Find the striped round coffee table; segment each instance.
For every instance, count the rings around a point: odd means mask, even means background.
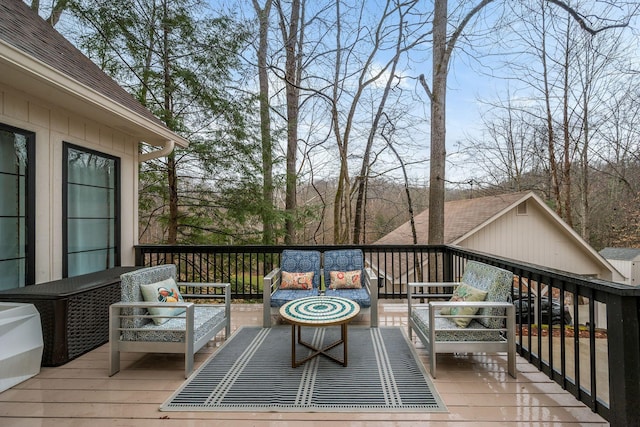
[[[292,367],[297,367],[320,354],[342,365],[347,367],[347,325],[360,311],[359,305],[355,302],[346,298],[323,296],[313,296],[289,301],[280,308],[280,316],[292,325]],[[318,327],[341,325],[341,339],[321,348],[316,347],[302,340],[301,331],[301,326]],[[310,355],[298,361],[296,357],[296,342],[314,351]],[[341,360],[326,352],[342,343],[343,346],[343,359]]]

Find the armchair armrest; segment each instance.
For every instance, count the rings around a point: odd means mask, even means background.
[[[132,328],[123,327],[120,321],[123,318],[146,318],[151,319],[164,318],[168,319],[175,318],[184,318],[186,321],[184,331],[193,331],[194,327],[194,309],[196,304],[189,302],[181,302],[171,303],[171,308],[177,308],[184,307],[186,312],[175,315],[156,315],[145,312],[141,314],[132,313],[123,315],[121,310],[128,308],[167,308],[168,304],[161,302],[142,302],[119,302],[110,305],[110,333],[113,339],[117,339],[119,331],[138,331],[142,329],[131,327]],[[177,330],[171,329],[177,331],[183,331],[183,329]]]
[[[210,288],[223,289],[223,294],[217,294],[207,295],[213,298],[223,298],[230,293],[230,283],[217,283],[195,282],[177,282],[177,285],[188,288],[201,289]],[[197,297],[201,294],[182,294],[183,296],[192,297]]]
[[[417,292],[418,288],[427,290],[441,288],[454,288],[458,286],[462,282],[410,282],[407,289],[409,298],[433,298],[450,297],[453,293],[434,293],[426,292],[428,293]]]
[[[448,306],[463,307],[493,308],[507,308],[513,306],[513,303],[507,302],[480,301],[432,301],[434,302],[429,302],[429,306],[435,308],[440,308]]]
[[[408,314],[411,315],[412,307],[413,306],[412,299],[450,298],[454,293],[443,293],[439,292],[435,293],[429,292],[418,292],[418,287],[421,290],[428,289],[426,290],[447,287],[457,287],[461,282],[409,282],[407,286]]]
[[[282,274],[282,271],[280,267],[276,267],[268,274],[264,277],[263,284],[263,292],[265,296],[273,294],[277,289],[280,286]]]
[[[364,268],[364,273],[365,271],[363,283],[369,294],[371,305],[371,323],[372,327],[378,327],[378,277],[371,268]]]
[[[263,282],[263,297],[264,307],[270,307],[271,296],[277,289],[280,285],[281,281],[282,271],[280,267],[276,267],[269,273],[264,277]]]
[[[177,282],[177,286],[184,286],[188,288],[200,289],[211,288],[222,289],[224,293],[220,294],[191,294],[185,293],[181,295],[185,298],[197,298],[204,295],[208,298],[219,299],[224,299],[226,316],[229,316],[231,305],[231,287],[230,283],[213,283]]]

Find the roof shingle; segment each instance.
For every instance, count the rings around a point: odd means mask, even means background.
[[[164,124],[132,96],[37,14],[33,11],[21,0],[1,0],[0,5],[0,39],[12,46],[82,84],[99,92],[115,102],[149,120],[166,128]]]
[[[492,196],[446,202],[444,208],[445,217],[444,244],[451,244],[474,229],[486,222],[505,209],[524,197],[529,192],[519,192]],[[410,222],[406,222],[374,243],[377,244],[413,244]],[[415,216],[417,244],[428,244],[429,208]]]

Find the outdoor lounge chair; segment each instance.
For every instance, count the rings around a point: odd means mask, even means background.
[[[468,261],[465,267],[464,273],[459,282],[419,283],[409,283],[408,292],[408,331],[410,340],[414,331],[429,353],[431,376],[436,378],[436,361],[438,353],[506,352],[508,357],[508,372],[512,377],[516,378],[515,306],[510,301],[513,276],[511,272],[492,266],[474,261]],[[414,299],[432,298],[434,294],[418,292],[430,288],[457,288],[455,301],[429,301],[427,306],[413,304]],[[449,296],[446,294],[437,294],[437,296]]]
[[[176,266],[171,264],[145,268],[121,275],[121,302],[110,305],[109,336],[109,375],[112,376],[120,370],[120,352],[173,353],[184,353],[185,361],[185,379],[192,373],[194,362],[194,354],[224,329],[226,338],[230,337],[230,308],[231,296],[229,283],[186,283],[176,282]],[[215,296],[224,300],[224,304],[197,304],[181,301],[177,287],[185,285],[189,288],[222,288],[224,292]],[[164,302],[158,301],[158,296],[166,293],[173,296],[164,298]],[[176,289],[164,288],[164,283],[174,283]]]
[[[373,273],[371,269],[365,268],[363,252],[359,249],[343,249],[341,250],[333,250],[324,252],[323,258],[324,284],[325,295],[341,297],[350,299],[358,303],[363,313],[369,312],[370,318],[370,327],[378,327],[378,285],[377,276]],[[358,271],[361,285],[361,288],[351,288],[347,287],[334,289],[331,288],[331,272],[351,272]]]
[[[267,328],[272,326],[272,317],[277,315],[280,307],[287,302],[299,298],[319,295],[320,290],[321,274],[320,266],[321,262],[321,252],[312,250],[291,250],[285,249],[282,253],[280,266],[271,271],[268,275],[264,277],[263,290],[263,327]],[[312,282],[312,286],[307,289],[284,289],[283,282],[283,272],[288,273],[313,273]]]

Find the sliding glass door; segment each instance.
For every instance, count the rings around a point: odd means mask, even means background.
[[[120,199],[119,178],[120,160],[115,157],[66,143],[64,147],[63,206],[64,211],[63,230],[64,239],[63,246],[64,257],[63,262],[64,278],[103,270],[120,265]]]
[[[35,134],[8,126],[0,124],[0,290],[22,287],[34,283],[35,279],[35,178],[34,152],[35,146]]]

